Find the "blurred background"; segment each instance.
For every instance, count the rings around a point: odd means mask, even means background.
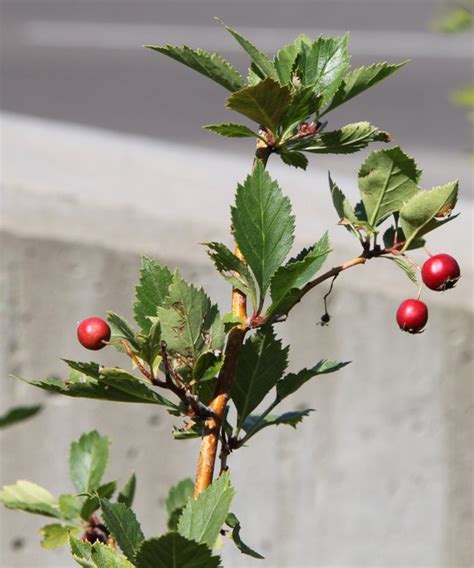
[[[129,317],[141,252],[181,269],[186,276],[199,283],[228,311],[228,290],[210,266],[198,241],[229,240],[228,213],[235,186],[249,172],[253,142],[220,138],[200,127],[235,119],[225,108],[226,91],[202,76],[162,56],[142,48],[142,44],[183,44],[220,52],[245,74],[248,62],[233,39],[212,18],[217,15],[270,54],[300,33],[334,35],[351,31],[352,67],[379,61],[413,61],[394,76],[331,114],[328,130],[365,119],[388,132],[425,172],[421,184],[426,188],[461,178],[460,218],[427,240],[430,251],[451,253],[460,260],[464,279],[449,294],[426,293],[432,323],[424,335],[409,337],[397,330],[393,317],[400,301],[417,293],[412,284],[392,266],[367,266],[339,279],[330,306],[334,317],[328,329],[315,325],[323,312],[321,293],[315,293],[278,331],[292,345],[291,366],[296,370],[323,357],[354,361],[350,368],[308,386],[287,409],[308,404],[317,410],[294,432],[282,426],[257,438],[253,446],[230,458],[234,481],[239,491],[235,505],[247,542],[266,556],[266,566],[290,568],[317,567],[474,567],[473,499],[472,244],[472,88],[472,3],[424,0],[0,0],[1,240],[0,304],[2,340],[0,347],[0,415],[13,405],[43,403],[43,411],[29,421],[1,431],[0,485],[28,477],[56,493],[68,490],[66,454],[70,441],[93,427],[112,438],[111,471],[125,480],[133,469],[139,481],[136,509],[148,536],[164,530],[163,503],[169,484],[192,474],[198,447],[194,442],[172,442],[170,432],[173,422],[157,410],[48,396],[8,377],[8,373],[31,378],[65,375],[59,358],[89,359],[74,340],[77,321],[92,315],[103,316],[108,308]],[[359,253],[338,223],[329,201],[327,170],[346,193],[355,196],[357,171],[367,152],[349,156],[313,158],[306,174],[271,162],[270,169],[294,203],[300,245],[315,241],[329,225],[334,250],[333,263]],[[63,567],[72,565],[66,554],[39,550],[40,519],[1,509],[0,565],[6,568]],[[228,567],[245,568],[259,564],[226,547],[222,553]],[[97,361],[119,364],[111,354],[100,352]]]

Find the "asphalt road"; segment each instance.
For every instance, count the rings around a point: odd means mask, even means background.
[[[398,75],[331,115],[330,127],[366,119],[393,134],[394,140],[409,150],[420,148],[437,156],[460,154],[468,148],[472,134],[463,111],[449,104],[452,88],[470,81],[472,45],[469,37],[444,38],[430,33],[429,23],[439,4],[433,0],[232,0],[128,0],[1,0],[1,49],[0,106],[7,111],[96,126],[114,130],[212,147],[223,147],[223,139],[201,130],[203,124],[232,120],[235,116],[224,109],[226,90],[161,55],[140,48],[145,43],[183,43],[220,51],[244,72],[248,61],[238,51],[233,40],[212,18],[218,16],[245,32],[254,42],[270,52],[302,31],[314,34],[352,30],[353,66],[381,60],[400,61],[409,57],[413,60]],[[249,143],[227,141],[227,147],[242,150]]]

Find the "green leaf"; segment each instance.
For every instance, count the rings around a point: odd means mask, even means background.
[[[81,528],[76,526],[56,524],[50,524],[40,528],[40,534],[42,535],[41,546],[46,549],[55,549],[67,545],[69,538],[69,534],[76,535],[81,532]]]
[[[385,258],[392,261],[402,269],[408,277],[413,283],[418,284],[417,273],[416,268],[407,259],[402,256],[392,256],[388,257],[380,257]]]
[[[225,23],[218,19],[229,33],[232,35],[250,57],[253,64],[265,77],[270,77],[277,80],[277,75],[275,67],[269,57],[257,49],[251,42],[236,31],[225,24]]]
[[[170,488],[166,501],[166,508],[168,515],[168,530],[177,530],[179,518],[185,505],[192,497],[194,493],[194,482],[189,478],[182,480]]]
[[[311,87],[302,87],[293,92],[289,106],[281,120],[281,130],[282,128],[281,142],[283,142],[290,136],[294,135],[301,123],[310,119],[311,115],[318,110],[319,100]],[[285,146],[280,146],[281,150],[285,150]]]
[[[407,250],[407,248],[412,241],[448,222],[454,218],[451,214],[452,210],[456,205],[458,193],[458,181],[454,181],[445,185],[434,188],[428,191],[419,191],[406,202],[400,210],[400,223],[407,240],[402,250]]]
[[[295,141],[290,141],[285,144],[285,147],[292,150],[304,151],[319,154],[349,154],[357,152],[367,147],[370,143],[379,141],[386,142],[390,139],[386,133],[379,130],[366,121],[347,125],[338,130],[318,134],[313,138],[307,138]]]
[[[92,493],[90,497],[87,498],[83,505],[81,509],[80,515],[85,521],[89,521],[91,516],[96,510],[100,508],[100,498],[106,499],[110,499],[115,491],[117,483],[116,481],[112,481],[104,484],[97,488],[97,490]]]
[[[304,417],[309,416],[310,412],[314,411],[314,409],[305,409],[303,410],[286,412],[281,415],[272,415],[270,414],[265,416],[253,415],[248,416],[243,426],[244,431],[248,433],[251,432],[253,436],[258,432],[267,427],[275,425],[277,426],[282,424],[290,426],[294,428],[302,421]]]
[[[152,325],[151,317],[157,317],[157,308],[163,304],[168,295],[169,288],[174,277],[166,266],[163,267],[153,260],[145,256],[142,259],[139,284],[136,288],[136,300],[134,306],[134,314],[136,322],[141,328],[144,333],[148,333]]]
[[[294,151],[290,152],[288,151],[282,150],[278,152],[283,162],[288,165],[306,170],[308,164],[308,160],[304,154],[300,152]]]
[[[89,542],[85,542],[70,535],[69,538],[69,542],[70,550],[74,560],[80,565],[86,568],[96,568],[95,564],[91,558],[92,550],[92,546]]]
[[[51,493],[42,487],[26,480],[18,480],[15,485],[4,486],[0,494],[0,502],[7,508],[19,510],[35,514],[58,518],[62,517],[57,499],[52,496]]]
[[[263,304],[264,297],[273,275],[286,258],[293,244],[295,223],[289,199],[283,195],[277,183],[273,181],[263,165],[258,161],[254,170],[247,178],[243,185],[239,185],[237,189],[235,205],[232,209],[232,220],[235,238],[245,259],[252,270],[260,290],[260,303]]]
[[[42,409],[42,405],[33,405],[31,406],[18,406],[10,409],[4,414],[0,418],[0,428],[8,427],[14,424],[25,420],[30,418],[38,413]]]
[[[100,436],[96,430],[89,433],[82,434],[78,441],[72,442],[70,449],[69,464],[71,480],[79,493],[83,493],[93,491],[97,489],[107,466],[109,451],[110,439],[105,436]]]
[[[92,547],[91,556],[92,560],[97,568],[133,568],[134,565],[112,548],[99,542],[95,542]]]
[[[235,492],[230,483],[230,476],[229,472],[225,472],[218,478],[195,499],[189,500],[184,508],[178,523],[178,532],[184,537],[201,544],[206,544],[209,548],[213,547],[226,518]]]
[[[391,75],[405,65],[409,61],[405,61],[399,64],[389,64],[386,62],[377,63],[366,67],[361,67],[353,70],[344,76],[343,80],[329,105],[324,111],[321,116],[322,116],[353,98]]]
[[[274,59],[274,66],[277,72],[280,84],[285,85],[289,84],[292,78],[293,71],[295,67],[297,58],[301,51],[303,43],[312,43],[310,39],[303,35],[299,35],[292,43],[285,46],[278,51]]]
[[[336,372],[349,364],[349,362],[337,362],[323,359],[316,364],[313,368],[307,369],[306,368],[297,373],[289,373],[277,383],[277,399],[280,401],[292,394],[301,388],[307,381],[316,376]]]
[[[224,124],[218,124],[208,125],[204,126],[204,128],[222,136],[233,138],[239,138],[254,137],[259,138],[258,134],[246,126],[244,125],[233,123],[228,123]]]
[[[146,47],[165,55],[173,59],[208,77],[228,90],[232,92],[240,89],[245,85],[242,77],[235,67],[216,53],[211,53],[201,49],[192,49],[187,46],[175,46],[171,45],[161,46],[157,46],[147,45]]]
[[[389,215],[399,210],[405,202],[418,192],[418,182],[420,174],[413,159],[408,156],[398,147],[371,152],[359,171],[359,186],[368,219],[369,224],[374,226]]]
[[[109,322],[112,332],[111,337],[111,341],[116,341],[120,339],[124,339],[131,346],[137,350],[141,347],[140,346],[136,339],[134,331],[131,326],[124,318],[113,312],[109,311],[107,315],[107,321]]]
[[[217,376],[223,364],[223,358],[216,356],[215,352],[211,351],[205,351],[199,356],[193,369],[193,381],[206,381],[211,380]]]
[[[158,538],[154,538],[144,541],[137,555],[136,562],[137,568],[219,568],[220,564],[220,558],[212,556],[212,552],[206,546],[187,539],[174,531]]]
[[[310,46],[303,44],[301,53],[298,60],[298,68],[301,74],[302,83],[306,86],[313,86],[316,92],[321,95],[323,104],[333,97],[342,81],[343,77],[349,66],[348,40],[349,36],[346,34],[340,37],[320,37]]]
[[[224,342],[224,327],[216,305],[212,305],[209,298],[202,288],[198,289],[184,281],[179,273],[175,273],[166,304],[158,309],[158,315],[161,325],[162,337],[167,343],[168,350],[190,358],[195,361],[204,349],[221,350]]]
[[[340,189],[333,181],[329,172],[329,183],[331,194],[332,200],[335,208],[339,216],[340,222],[347,222],[357,224],[358,220],[356,215],[349,201],[344,194]]]
[[[296,259],[291,261],[277,270],[271,281],[271,291],[272,303],[267,312],[267,316],[284,313],[292,304],[302,289],[315,275],[320,270],[331,251],[329,243],[329,237],[327,231],[320,240],[313,245],[310,249],[306,250]]]
[[[252,557],[258,559],[264,559],[264,557],[246,545],[242,540],[240,536],[241,525],[239,520],[234,513],[229,513],[226,518],[225,522],[232,530],[232,539],[237,547],[241,553]]]
[[[281,341],[276,339],[272,326],[264,326],[246,341],[242,349],[231,390],[231,397],[236,407],[238,415],[237,427],[241,428],[246,418],[260,403],[281,377],[287,367],[288,347],[283,348]]]
[[[136,478],[135,473],[133,473],[123,488],[120,492],[118,496],[117,501],[124,504],[128,507],[131,508],[134,499],[136,487]]]
[[[257,301],[257,293],[254,280],[247,265],[228,249],[224,244],[216,242],[208,242],[204,243],[208,248],[208,255],[214,263],[219,273],[235,287],[247,296],[249,296],[255,308]]]
[[[59,497],[59,506],[61,513],[61,517],[66,520],[72,520],[80,517],[80,514],[85,498],[80,496],[67,494],[64,494]]]
[[[289,106],[291,98],[289,88],[285,86],[281,86],[271,78],[267,78],[254,86],[250,86],[234,93],[228,98],[226,108],[237,112],[266,127],[274,133],[276,133],[277,128],[282,118]]]
[[[106,500],[101,500],[101,507],[105,524],[127,558],[133,563],[136,554],[141,544],[145,538],[143,534],[134,512],[123,503],[112,503]]]

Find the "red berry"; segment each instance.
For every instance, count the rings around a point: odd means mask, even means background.
[[[84,320],[80,323],[77,329],[77,337],[82,346],[91,350],[97,350],[102,349],[106,345],[103,341],[109,341],[111,334],[111,330],[108,324],[101,318],[92,317]]]
[[[425,285],[432,290],[441,291],[453,288],[456,284],[460,276],[460,268],[455,258],[446,254],[439,254],[431,257],[423,264],[422,271],[422,278]]]
[[[420,333],[428,321],[428,310],[426,304],[419,300],[415,299],[407,299],[400,304],[396,316],[397,323],[401,329],[410,333]]]

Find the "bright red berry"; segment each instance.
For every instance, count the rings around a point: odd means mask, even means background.
[[[455,258],[446,254],[438,254],[431,257],[423,264],[422,271],[422,278],[425,285],[432,290],[441,291],[453,288],[456,284],[460,276],[460,268]]]
[[[411,333],[420,333],[428,321],[428,310],[426,304],[419,300],[415,299],[407,299],[400,304],[396,316],[397,322],[401,330]]]
[[[103,319],[94,317],[83,320],[77,328],[77,337],[82,346],[91,350],[97,350],[101,349],[107,345],[103,342],[109,341],[111,334],[111,330],[108,324]]]

